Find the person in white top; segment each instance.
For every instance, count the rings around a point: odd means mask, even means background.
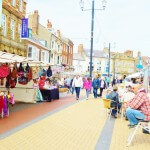
[[[80,94],[80,90],[83,85],[83,81],[81,77],[78,75],[73,79],[73,81],[72,86],[75,87],[76,94],[76,98],[78,101]]]
[[[128,86],[127,89],[127,91],[123,94],[122,99],[123,102],[127,102],[131,100],[131,98],[132,100],[135,95],[133,92],[133,88],[130,86]]]

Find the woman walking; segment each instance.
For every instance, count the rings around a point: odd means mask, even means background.
[[[102,97],[103,91],[106,87],[106,83],[103,77],[100,81],[100,97]]]
[[[84,80],[83,87],[86,91],[86,99],[88,100],[90,92],[92,87],[92,83],[90,79],[91,78],[88,78]]]
[[[79,75],[75,77],[73,81],[72,86],[75,87],[76,95],[76,100],[79,100],[80,92],[81,87],[83,86],[83,82],[81,77]]]

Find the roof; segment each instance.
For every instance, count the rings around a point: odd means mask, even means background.
[[[85,61],[84,57],[80,54],[78,53],[74,53],[73,56],[73,60],[78,60]]]
[[[32,36],[32,37],[26,39],[26,40],[31,42],[35,44],[36,44],[44,49],[48,50],[48,48],[46,47],[41,43],[39,38],[35,37]]]
[[[93,50],[93,57],[104,58],[106,58],[105,52],[101,50]],[[84,51],[86,56],[89,57],[90,57],[90,49],[86,49],[82,50]]]

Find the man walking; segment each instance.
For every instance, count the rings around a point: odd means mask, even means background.
[[[97,91],[100,86],[100,81],[98,77],[99,76],[95,76],[92,83],[93,90],[94,98],[97,98]]]
[[[76,100],[79,100],[80,92],[80,90],[83,85],[83,83],[82,79],[78,74],[74,79],[72,85],[74,88],[75,86],[76,96]]]

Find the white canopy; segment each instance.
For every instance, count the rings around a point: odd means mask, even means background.
[[[7,63],[14,62],[20,62],[27,61],[27,58],[25,57],[14,54],[9,53],[5,52],[0,52],[0,62],[5,63],[9,62]]]
[[[143,72],[139,72],[132,74],[126,77],[129,78],[131,79],[132,78],[137,78],[141,76],[142,74],[143,76]]]

